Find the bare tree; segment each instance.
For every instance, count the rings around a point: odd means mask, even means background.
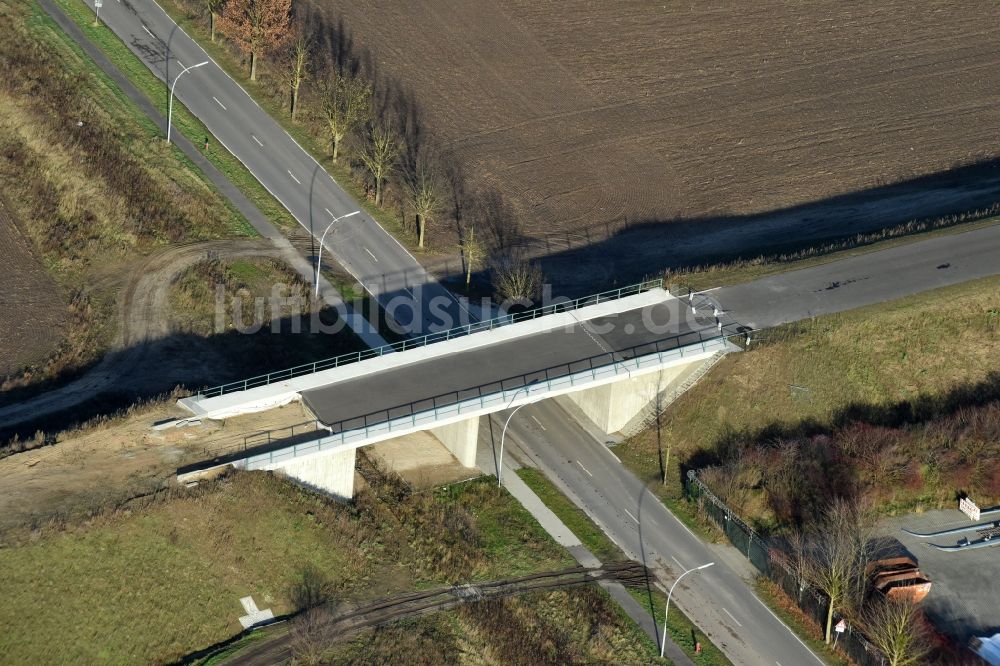
[[[400,152],[399,139],[392,125],[386,122],[370,122],[366,144],[360,152],[359,157],[373,178],[375,186],[375,204],[381,207],[383,198],[384,186],[389,176],[395,168]]]
[[[324,657],[335,638],[331,636],[332,628],[332,619],[328,610],[324,607],[317,607],[308,610],[295,618],[291,625],[291,649],[294,663],[306,666],[318,666],[325,663]]]
[[[797,601],[801,601],[802,593],[808,588],[810,565],[808,546],[808,540],[805,534],[798,530],[794,530],[787,537],[789,566],[796,580],[798,595]]]
[[[335,164],[338,158],[342,141],[370,118],[372,90],[370,85],[360,78],[334,73],[324,81],[322,90],[323,100],[323,113],[332,146],[332,160]]]
[[[809,552],[807,577],[811,583],[828,597],[829,603],[825,628],[825,641],[830,644],[832,633],[832,622],[835,611],[853,604],[859,605],[864,593],[865,583],[865,568],[871,558],[873,526],[869,513],[855,502],[837,498],[829,505],[809,535]]]
[[[285,54],[283,66],[284,81],[288,88],[290,96],[290,118],[295,121],[299,106],[298,102],[300,88],[309,75],[310,63],[314,47],[312,34],[304,23],[300,21],[296,27],[296,31]]]
[[[407,192],[410,205],[414,212],[416,219],[418,242],[418,247],[424,248],[427,225],[440,213],[443,205],[442,191],[439,173],[429,157],[424,157],[417,160],[415,165],[407,176]]]
[[[502,301],[515,302],[531,302],[535,300],[542,286],[543,276],[539,266],[523,257],[518,252],[505,252],[495,257],[492,262],[492,282],[497,295]]]
[[[256,80],[257,65],[260,56],[274,51],[287,41],[289,34],[291,0],[227,0],[220,19],[220,28],[230,37],[241,52],[250,57],[250,81]]]
[[[889,666],[909,666],[922,663],[932,648],[932,644],[922,612],[916,605],[905,599],[888,598],[877,596],[871,602],[863,615],[865,623],[866,635],[879,649],[888,661]]]
[[[470,226],[462,238],[460,244],[460,248],[464,259],[466,276],[466,289],[469,289],[471,282],[471,275],[481,264],[486,255],[486,249],[481,239],[477,236],[475,226]]]
[[[211,42],[215,43],[216,24],[220,10],[223,8],[225,0],[205,0],[205,4],[208,11],[210,20],[210,38]]]

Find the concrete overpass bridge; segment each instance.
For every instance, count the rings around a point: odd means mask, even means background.
[[[657,395],[674,392],[724,354],[741,349],[731,339],[743,338],[735,324],[724,322],[712,304],[673,296],[656,281],[486,321],[386,347],[327,360],[202,391],[179,402],[197,418],[220,419],[301,401],[316,418],[318,431],[201,464],[178,475],[182,481],[213,473],[226,466],[279,471],[311,486],[344,498],[352,497],[356,449],[418,431],[430,431],[464,466],[474,467],[480,416],[561,395],[573,400],[593,422],[610,434],[648,417],[647,408]]]

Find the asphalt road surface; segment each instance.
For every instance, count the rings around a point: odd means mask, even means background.
[[[635,357],[715,339],[719,335],[712,309],[701,309],[696,317],[685,302],[671,300],[611,316],[576,322],[572,325],[412,363],[303,392],[303,400],[318,418],[338,432],[369,425],[474,398],[528,385],[535,381],[549,380]]]
[[[159,79],[176,84],[175,95],[214,135],[208,146],[218,142],[237,157],[306,230],[319,239],[335,219],[361,208],[308,153],[307,153],[152,0],[105,0],[99,17]],[[337,221],[326,235],[325,249],[371,293],[400,325],[412,332],[442,330],[466,323],[471,316],[445,288],[432,280],[413,256],[365,212]],[[177,80],[184,68],[208,61],[207,65],[192,69]],[[91,9],[95,0],[86,0]]]
[[[1000,273],[1000,223],[968,232],[943,235],[883,250],[861,254],[815,266],[779,274],[744,284],[713,290],[709,293],[735,321],[758,329],[887,301],[922,292]]]
[[[752,666],[823,664],[754,594],[735,569],[719,558],[718,552],[698,538],[674,517],[590,430],[585,429],[555,400],[547,400],[520,409],[510,421],[504,445],[520,457],[530,459],[594,520],[625,553],[658,572],[670,571],[660,579],[668,584],[688,568],[714,561],[715,565],[701,572],[687,575],[675,590],[673,600],[725,653],[734,664]],[[494,415],[493,431],[496,447],[505,413]]]

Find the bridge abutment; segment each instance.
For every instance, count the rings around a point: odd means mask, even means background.
[[[356,449],[350,448],[299,460],[292,460],[274,469],[278,472],[312,488],[345,500],[353,499],[356,456]]]
[[[479,415],[464,420],[431,429],[430,431],[455,457],[462,466],[471,468],[476,466],[476,457],[479,427]]]
[[[657,398],[681,383],[691,372],[693,368],[705,362],[702,358],[691,363],[675,365],[653,372],[572,393],[566,395],[591,421],[606,433],[610,434],[622,431],[629,423],[643,412]]]

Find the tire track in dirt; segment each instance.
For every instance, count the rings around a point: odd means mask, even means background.
[[[287,250],[266,239],[238,239],[200,242],[176,246],[154,253],[135,267],[118,300],[119,332],[111,349],[85,374],[63,386],[25,401],[0,408],[0,423],[8,426],[66,409],[92,398],[112,387],[119,391],[143,392],[149,385],[149,370],[158,364],[165,367],[171,360],[167,351],[155,344],[170,335],[169,290],[175,277],[198,262],[212,256],[224,259],[252,256],[257,257],[286,258]],[[162,382],[162,375],[159,368],[155,376]]]

